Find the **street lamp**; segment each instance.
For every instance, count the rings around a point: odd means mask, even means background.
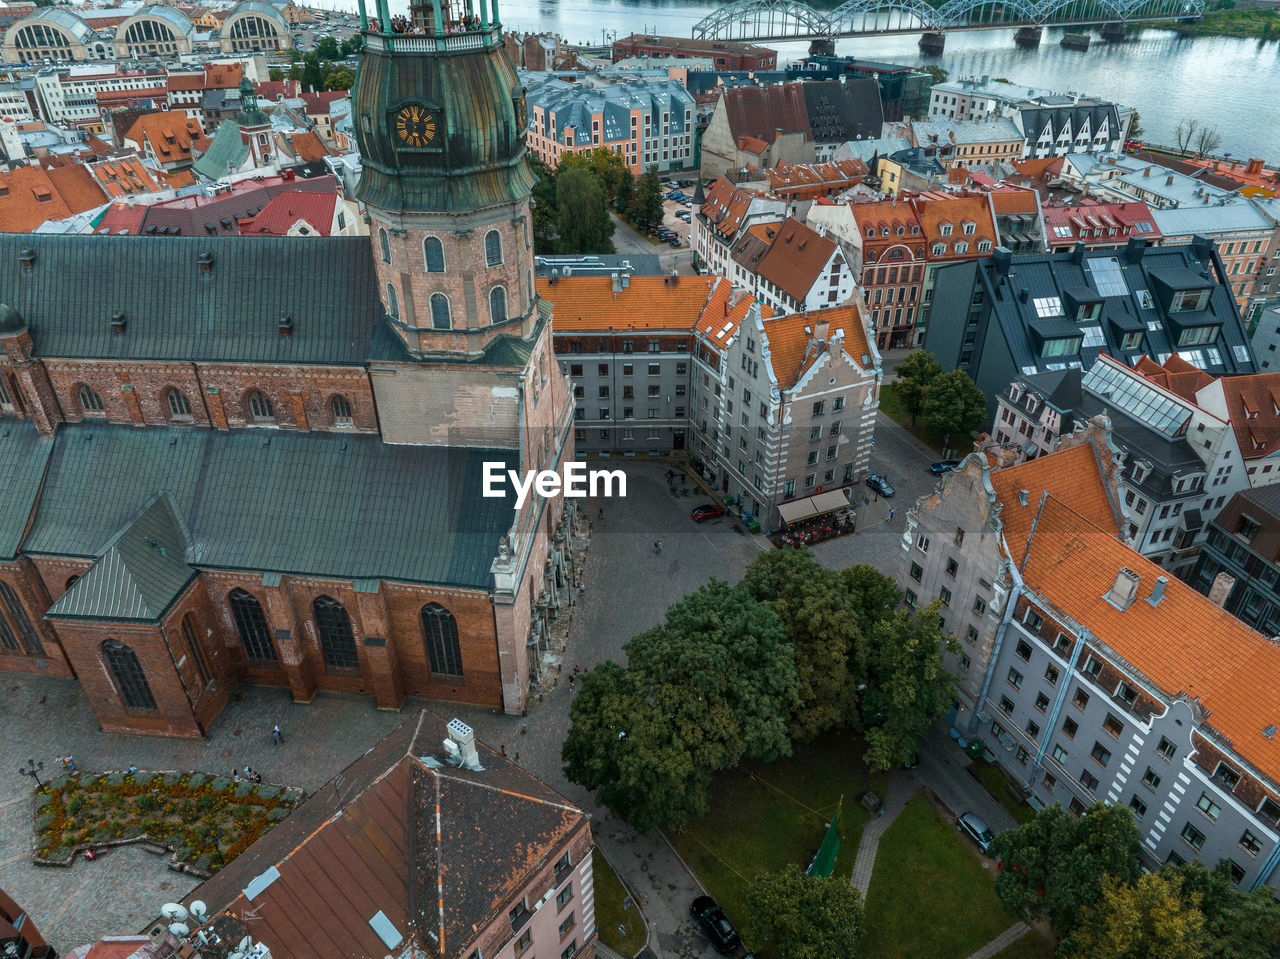
[[[43,761],[38,763],[33,759],[29,759],[26,769],[20,766],[18,770],[20,774],[34,778],[38,787],[38,791],[44,792],[44,786],[39,777],[39,773],[43,768]]]

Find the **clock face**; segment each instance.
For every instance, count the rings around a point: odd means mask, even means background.
[[[436,116],[419,104],[407,104],[399,109],[394,116],[396,134],[403,145],[410,147],[421,148],[430,146],[435,139],[437,131]]]

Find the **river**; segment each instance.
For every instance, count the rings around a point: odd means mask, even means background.
[[[1064,50],[1059,44],[1062,31],[1046,29],[1040,48],[1026,51],[1015,46],[1011,29],[947,34],[944,55],[935,58],[921,56],[915,34],[838,41],[837,53],[904,64],[937,64],[953,77],[988,75],[1061,91],[1075,90],[1135,107],[1140,111],[1146,139],[1156,143],[1174,144],[1174,130],[1183,118],[1193,118],[1217,128],[1222,140],[1217,152],[1245,158],[1257,155],[1280,163],[1280,42],[1214,37],[1185,38],[1168,31],[1146,30],[1125,44],[1104,44],[1095,36],[1090,51]],[[646,31],[689,37],[694,24],[716,7],[712,3],[653,0],[500,0],[501,19],[508,29],[558,33],[572,43],[601,43],[606,31],[618,35]],[[808,42],[767,43],[778,50],[783,63],[808,55]],[[355,9],[355,0],[310,0],[321,7]],[[392,0],[392,12],[407,9],[407,0]]]

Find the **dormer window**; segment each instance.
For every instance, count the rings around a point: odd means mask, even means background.
[[[881,235],[882,237],[886,237],[890,236],[890,228],[886,226],[882,228]]]
[[[973,235],[976,231],[976,223],[967,220],[962,227],[964,235]]]
[[[940,236],[947,237],[953,234],[953,225],[949,223],[943,223],[940,227]]]
[[[1211,290],[1207,289],[1188,291],[1178,291],[1173,294],[1169,312],[1174,313],[1204,310],[1207,306]]]

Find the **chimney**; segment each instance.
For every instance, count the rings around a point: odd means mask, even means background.
[[[117,313],[112,315],[111,322],[112,332],[116,334],[121,334],[125,331],[126,325],[126,321],[125,314],[121,313]]]
[[[1171,173],[1166,179],[1166,185],[1170,187],[1173,183],[1173,177]]]
[[[1198,234],[1193,236],[1191,244],[1192,250],[1196,256],[1207,264],[1211,257],[1213,249],[1213,241],[1203,235]]]
[[[1077,241],[1072,248],[1071,260],[1074,264],[1079,265],[1083,263],[1087,247],[1083,241]]]
[[[1208,593],[1208,599],[1217,606],[1225,608],[1225,605],[1236,582],[1236,578],[1224,571],[1217,574]]]
[[[1168,582],[1168,578],[1164,576],[1158,577],[1150,595],[1147,598],[1147,603],[1154,607],[1158,607],[1164,596],[1166,586]]]
[[[1251,158],[1248,162],[1246,173],[1249,175],[1259,175],[1262,173],[1264,160],[1260,158]]]
[[[1149,177],[1151,171],[1151,167],[1145,167],[1143,173],[1143,177]]]
[[[619,273],[613,272],[611,275],[611,287],[613,294],[619,293],[622,287]]]
[[[214,259],[213,254],[206,250],[201,252],[198,258],[198,262],[200,267],[201,273],[206,275],[211,274],[214,263]]]
[[[458,718],[454,718],[446,725],[451,737],[443,741],[446,751],[451,758],[456,758],[464,768],[472,770],[479,770],[483,768],[480,764],[473,731],[471,727]]]
[[[1123,567],[1118,572],[1114,583],[1103,598],[1109,603],[1121,611],[1127,610],[1135,600],[1140,579],[1139,575],[1127,567]]]
[[[278,322],[278,327],[280,335],[285,336],[290,336],[292,332],[293,324],[291,316],[282,312]]]
[[[36,259],[36,254],[34,249],[27,247],[20,250],[19,257],[21,268],[26,272],[33,270]]]
[[[1020,303],[1027,304],[1029,297],[1029,290],[1025,287],[1021,287],[1018,291],[1018,299]]]
[[[1130,237],[1125,248],[1125,257],[1126,261],[1132,264],[1136,264],[1142,261],[1147,243],[1146,239],[1141,237]]]
[[[997,246],[993,252],[992,257],[992,263],[994,270],[997,275],[1007,275],[1010,269],[1012,253],[1006,246]]]

